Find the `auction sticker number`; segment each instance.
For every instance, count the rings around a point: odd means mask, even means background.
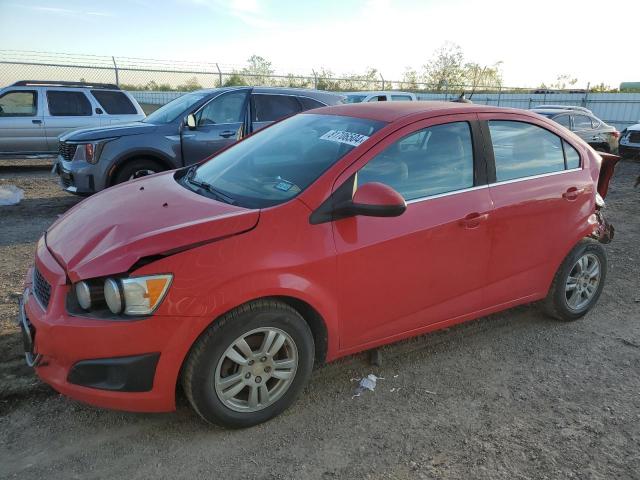
[[[330,130],[321,136],[320,139],[326,140],[339,143],[347,144],[356,147],[366,141],[370,137],[363,135],[346,131],[336,130]]]

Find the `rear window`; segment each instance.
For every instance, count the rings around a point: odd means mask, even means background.
[[[108,114],[116,115],[127,114],[137,114],[137,111],[135,107],[129,99],[123,92],[103,90],[91,90],[92,94],[100,104],[105,112]]]
[[[77,91],[48,91],[46,93],[50,116],[92,116],[92,108],[90,103],[84,93]]]
[[[298,99],[301,103],[303,108],[303,110],[307,110],[311,109],[318,108],[325,106],[324,104],[316,100],[306,97],[298,97]]]
[[[392,93],[391,98],[391,100],[394,101],[412,101],[412,97],[407,95],[393,95]]]

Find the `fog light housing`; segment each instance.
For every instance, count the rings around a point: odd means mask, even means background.
[[[85,310],[89,310],[92,305],[92,301],[91,288],[88,283],[84,281],[81,281],[75,284],[75,290],[76,298],[80,307]]]

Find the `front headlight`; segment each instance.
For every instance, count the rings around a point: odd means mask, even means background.
[[[110,278],[105,281],[104,290],[104,294],[105,300],[110,311],[115,314],[136,315],[149,315],[157,308],[166,294],[172,280],[172,275],[168,274],[158,275],[124,278],[120,279]]]
[[[77,282],[74,286],[73,292],[78,305],[82,310],[102,316],[107,308],[114,315],[129,315],[133,316],[150,315],[155,311],[162,301],[170,287],[173,276],[168,274],[133,277],[112,277],[104,279],[94,279]]]
[[[85,161],[91,164],[96,164],[99,159],[105,144],[114,139],[110,138],[94,142],[84,143],[78,144],[72,161]]]

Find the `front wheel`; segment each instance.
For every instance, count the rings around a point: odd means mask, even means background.
[[[143,158],[139,158],[130,161],[126,161],[117,171],[113,180],[114,185],[122,183],[131,180],[154,174],[166,170],[158,162],[152,159]]]
[[[559,320],[570,321],[576,320],[584,316],[596,303],[604,286],[607,268],[607,261],[606,252],[600,243],[592,239],[583,239],[567,256],[555,275],[552,285],[544,302],[545,311],[551,316]]]
[[[225,315],[214,323],[195,344],[184,366],[182,378],[183,387],[190,402],[198,414],[206,421],[227,427],[236,428],[248,427],[271,419],[291,405],[308,380],[314,363],[314,341],[309,326],[296,310],[281,302],[272,300],[262,300],[247,304]]]

